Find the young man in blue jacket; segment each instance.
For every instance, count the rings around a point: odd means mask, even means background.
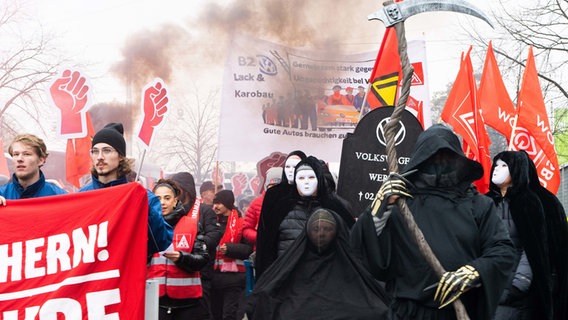
[[[15,137],[8,150],[14,162],[14,172],[10,182],[0,187],[0,205],[6,205],[6,199],[22,199],[65,194],[68,192],[54,184],[47,182],[41,168],[45,163],[48,156],[46,145],[42,139],[32,134],[20,134]]]
[[[127,175],[132,171],[133,159],[126,158],[126,143],[123,134],[124,131],[122,123],[109,123],[102,129],[95,134],[92,141],[92,148],[90,151],[93,168],[91,169],[92,177],[92,181],[79,190],[79,192],[111,187],[127,183]],[[161,204],[158,198],[149,190],[147,190],[149,207],[148,210],[148,254],[150,255],[166,249],[172,242],[173,230],[171,226],[165,222],[162,216]]]

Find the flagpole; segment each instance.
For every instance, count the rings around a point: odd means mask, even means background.
[[[136,174],[135,180],[133,181],[139,181],[139,177],[141,172],[143,163],[145,158],[146,153],[146,149],[144,149],[143,153],[141,158],[140,165]]]
[[[509,138],[509,142],[508,149],[509,151],[512,150],[513,146],[513,138],[514,138],[517,125],[518,117],[518,111],[517,114],[515,116],[513,126],[511,131],[511,135]]]

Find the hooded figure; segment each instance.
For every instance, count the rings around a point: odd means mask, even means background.
[[[513,264],[514,250],[506,229],[496,213],[496,208],[490,199],[478,193],[471,183],[482,176],[483,170],[480,164],[465,157],[458,138],[451,130],[441,125],[433,125],[419,135],[410,160],[402,172],[411,183],[407,187],[411,197],[405,201],[424,237],[444,269],[453,272],[466,266],[474,269],[482,286],[470,289],[459,296],[471,319],[491,319],[508,278]],[[370,206],[363,212],[353,228],[351,240],[354,251],[377,279],[386,283],[386,287],[393,296],[393,301],[390,306],[390,319],[456,319],[456,314],[450,305],[439,310],[439,302],[435,301],[436,285],[441,280],[432,269],[420,252],[397,206],[393,206],[389,212],[378,212],[377,217],[388,217],[381,230],[375,225]]]
[[[295,187],[293,179],[289,180],[288,177],[286,167],[282,172],[281,182],[267,190],[266,190],[262,204],[260,214],[258,225],[256,242],[257,246],[255,265],[256,278],[260,276],[264,270],[262,265],[258,265],[257,261],[263,260],[270,261],[274,261],[275,257],[271,253],[266,246],[260,245],[260,250],[258,246],[261,243],[267,242],[263,239],[272,237],[271,231],[266,231],[271,229],[276,222],[273,218],[273,211],[277,210],[276,204],[281,200],[290,196]],[[306,158],[305,152],[298,150],[289,153],[286,158],[284,166],[285,168],[287,162],[289,165],[291,160],[296,159],[297,162],[294,161],[294,167],[300,161]]]
[[[505,291],[502,296],[494,319],[551,319],[552,311],[551,282],[546,230],[543,207],[537,195],[531,190],[529,182],[529,159],[520,151],[504,151],[494,156],[491,174],[490,190],[488,194],[496,203],[498,216],[505,222],[516,250],[515,264]]]
[[[333,179],[324,163],[315,157],[310,156],[301,161],[296,165],[294,177],[297,177],[299,171],[306,169],[313,170],[317,182],[316,191],[313,195],[305,196],[299,193],[297,186],[291,190],[289,194],[278,201],[271,212],[266,215],[261,212],[262,234],[261,238],[260,224],[257,241],[257,254],[255,264],[256,274],[259,278],[263,271],[271,265],[276,258],[284,252],[297,237],[303,228],[311,213],[317,208],[326,208],[335,211],[345,222],[349,228],[354,224],[354,219],[345,202],[335,193]]]
[[[568,224],[566,214],[564,209],[558,198],[552,193],[540,184],[536,166],[525,151],[519,151],[528,159],[529,167],[529,187],[539,198],[544,210],[544,216],[546,221],[548,248],[551,271],[553,307],[553,319],[558,320],[568,319],[568,286],[568,253]]]
[[[387,297],[383,289],[352,255],[352,251],[349,244],[349,230],[342,218],[331,210],[317,209],[311,216],[299,237],[295,241],[287,252],[278,258],[256,285],[246,305],[248,319],[295,319],[332,320],[336,319],[373,320],[386,319]]]

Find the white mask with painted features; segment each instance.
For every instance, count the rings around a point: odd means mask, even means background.
[[[510,178],[510,174],[508,166],[505,162],[500,159],[496,161],[496,164],[494,168],[493,173],[491,180],[495,185],[500,186],[504,183],[506,182],[507,178]]]
[[[294,184],[294,174],[296,166],[301,160],[300,156],[292,155],[286,160],[284,170],[287,179],[289,184]]]
[[[310,168],[311,169],[303,169],[297,172],[295,178],[296,187],[298,192],[301,196],[308,197],[316,195],[317,191],[318,180],[314,171]]]

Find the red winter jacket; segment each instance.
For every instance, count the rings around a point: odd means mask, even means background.
[[[256,250],[256,243],[258,223],[260,218],[260,214],[265,193],[263,192],[260,196],[256,197],[251,203],[246,213],[244,222],[243,227],[243,237],[248,241],[254,245],[254,249]]]

